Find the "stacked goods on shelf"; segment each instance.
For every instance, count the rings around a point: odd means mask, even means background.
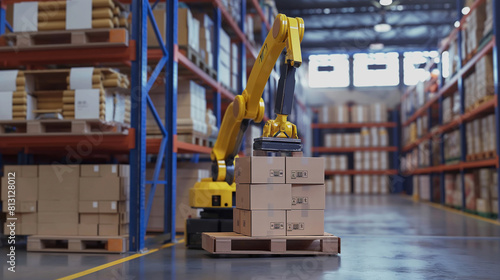
[[[354,178],[354,193],[359,194],[385,194],[389,193],[389,176],[363,175],[355,175]]]
[[[184,232],[186,219],[199,217],[200,209],[195,209],[190,207],[189,198],[189,189],[194,187],[195,183],[201,181],[201,179],[210,177],[209,170],[207,169],[200,169],[200,164],[188,163],[179,163],[180,168],[177,169],[176,190],[176,198],[175,202],[176,208],[176,221],[175,230],[178,232]],[[163,232],[164,228],[165,200],[165,186],[161,184],[156,186],[156,190],[153,196],[152,206],[147,229],[149,231],[158,231]],[[154,164],[152,164],[147,166],[146,173],[147,178],[153,178],[154,170]],[[146,197],[149,197],[151,189],[151,185],[146,185]],[[159,180],[164,180],[164,176],[163,172],[159,172]]]
[[[325,169],[328,170],[347,170],[348,168],[348,157],[346,156],[339,156],[332,155],[328,156],[324,156],[325,158]]]
[[[489,35],[493,32],[493,0],[486,0],[485,2],[486,8],[485,6],[486,12],[486,19],[485,19],[483,35],[485,37]]]
[[[444,159],[446,164],[453,164],[458,163],[461,159],[461,153],[460,146],[461,148],[460,137],[460,133],[459,129],[454,131],[450,132],[443,135],[444,145]]]
[[[441,165],[441,145],[440,141],[431,141],[431,145],[432,161],[432,166],[437,166]]]
[[[347,175],[343,175],[339,176],[333,176],[329,179],[325,180],[326,193],[345,194],[350,194],[351,192],[351,176]]]
[[[206,95],[206,89],[193,81],[184,79],[178,79],[177,117],[177,125],[178,139],[182,141],[192,142],[192,139],[196,134],[203,138],[206,138],[207,133],[206,112],[207,108]],[[190,139],[180,139],[184,137]]]
[[[418,135],[417,124],[414,122],[410,124],[409,129],[410,130],[409,135],[410,136],[409,139],[410,142],[408,143],[412,143],[418,140]]]
[[[424,201],[429,201],[430,199],[430,176],[428,175],[419,175],[418,178],[418,184],[419,198]]]
[[[199,39],[199,52],[201,57],[210,68],[214,68],[213,48],[214,36],[214,24],[208,15],[204,14],[198,14],[194,16],[199,20],[200,24]]]
[[[17,166],[5,165],[1,185],[2,212],[6,213],[7,219],[4,225],[4,234],[9,235],[12,231],[19,235],[30,235],[37,234],[37,215],[38,187],[38,166],[31,166],[15,165]],[[15,218],[15,221],[10,218]]]
[[[221,4],[225,7],[230,14],[233,19],[238,23],[242,22],[241,21],[241,5],[242,5],[241,1],[237,0],[220,0]]]
[[[445,188],[445,204],[451,206],[457,207],[461,207],[462,202],[461,177],[459,174],[445,174],[445,182],[444,180]]]
[[[466,35],[463,39],[465,50],[466,57],[462,56],[462,60],[470,59],[470,57],[476,53],[479,46],[483,37],[485,27],[486,15],[486,6],[484,2],[472,9],[468,15],[464,24],[462,27],[462,34]]]
[[[482,213],[494,213],[498,214],[498,193],[497,174],[495,169],[485,168],[483,169],[475,170],[474,176],[475,176],[476,187],[479,190],[475,193],[477,194],[476,203],[476,207],[475,211]]]
[[[429,129],[428,124],[428,116],[425,115],[419,118],[418,118],[416,123],[417,135],[418,138],[422,137],[427,133]]]
[[[249,236],[324,236],[325,183],[324,178],[324,158],[294,157],[278,157],[254,156],[250,157],[237,158],[235,163],[236,203],[233,214],[233,228],[234,232]]]
[[[375,170],[385,170],[389,169],[388,152],[371,152],[366,151],[362,152],[354,152],[354,170],[364,171]]]
[[[215,141],[218,135],[219,129],[217,126],[217,120],[215,115],[212,109],[208,109],[206,113],[206,114],[207,136],[209,140],[214,141]]]
[[[251,14],[247,14],[246,16],[246,20],[245,24],[246,32],[245,32],[249,41],[254,45],[255,45],[255,36],[254,31],[255,33],[254,26],[254,22],[253,15]],[[261,23],[258,19],[257,23],[261,24]]]
[[[475,87],[470,91],[466,93],[466,101],[469,106],[465,106],[468,108],[473,105],[470,103],[480,103],[485,101],[491,99],[495,93],[494,81],[493,72],[493,61],[492,54],[487,54],[480,58],[475,65]]]
[[[350,107],[346,105],[341,105],[325,106],[321,107],[319,115],[319,123],[357,123],[376,122],[374,123],[386,122],[388,118],[386,105],[381,103],[376,103],[369,106],[359,105],[354,105]]]
[[[230,89],[234,92],[238,92],[239,87],[238,76],[239,71],[238,66],[238,62],[239,52],[237,44],[233,43],[231,43],[231,56],[230,60],[231,76],[231,84]]]
[[[86,67],[78,68],[51,70],[27,70],[22,72],[22,76],[15,79],[12,73],[18,71],[0,71],[0,77],[5,81],[5,85],[9,86],[10,81],[17,81],[16,91],[8,95],[13,97],[11,102],[2,103],[7,107],[2,112],[13,112],[10,119],[15,120],[20,119],[33,120],[41,114],[59,114],[66,119],[98,119],[110,122],[130,123],[130,98],[128,90],[130,83],[126,76],[108,68],[99,68]],[[10,116],[2,114],[0,119],[8,120]]]
[[[449,66],[449,71],[450,75],[446,78],[446,81],[449,81],[454,75],[458,70],[458,65],[460,57],[458,53],[458,43],[456,39],[445,38],[443,41],[449,40],[449,47],[448,49],[450,61]]]
[[[460,117],[460,94],[456,91],[452,96],[446,97],[443,100],[442,107],[443,105],[443,124],[446,124],[450,122],[456,118]]]
[[[228,34],[221,28],[219,34],[219,42],[220,46],[219,51],[219,61],[218,78],[221,83],[228,88],[232,88],[231,85],[231,78],[232,80],[231,73],[232,75],[231,69],[233,57],[232,53],[231,40]]]
[[[429,158],[430,150],[430,145],[428,141],[424,141],[418,145],[418,166],[421,167],[426,167],[430,166]]]
[[[361,133],[329,133],[324,136],[324,146],[327,147],[384,147],[389,146],[388,133],[386,128],[381,128],[371,127],[370,129],[366,128],[362,128]]]
[[[163,43],[167,42],[164,37],[166,33],[165,31],[166,25],[166,8],[164,3],[158,3],[152,11],[155,21],[157,24],[158,30],[162,39]],[[150,21],[147,19],[147,47],[160,47],[160,43],[159,43],[153,28]],[[187,34],[178,34],[178,38],[182,38]],[[178,18],[179,24],[179,29],[181,25],[180,19],[182,18]]]
[[[86,1],[71,2],[63,1],[48,1],[36,2],[38,1],[17,3],[13,4],[13,32],[72,30],[110,28],[128,27],[128,13],[118,1],[108,0],[88,0]]]
[[[79,217],[78,232],[78,236],[105,236],[128,235],[129,223],[130,203],[129,199],[130,177],[130,169],[128,165],[103,164],[105,165],[80,165],[79,192],[78,213]]]
[[[474,160],[491,158],[496,155],[496,140],[495,119],[495,115],[487,115],[489,116],[480,119],[476,119],[466,124],[466,133],[467,155],[467,161]]]
[[[0,73],[0,98],[2,102],[0,105],[0,120],[19,120],[34,119],[33,109],[36,109],[36,98],[31,93],[27,91],[26,84],[26,79],[23,71],[13,70],[2,70]]]
[[[200,23],[198,19],[194,18],[189,8],[178,8],[178,44],[180,48],[184,48],[188,49],[190,46],[195,53],[199,53],[200,46],[199,41],[200,35]]]

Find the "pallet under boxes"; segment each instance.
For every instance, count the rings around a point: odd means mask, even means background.
[[[51,236],[34,235],[28,236],[27,247],[27,251],[34,252],[66,252],[89,253],[123,253],[128,251],[128,236]]]
[[[269,254],[292,255],[333,255],[340,254],[341,242],[340,238],[326,232],[323,236],[276,236],[252,237],[232,232],[216,232],[212,233],[202,233],[202,248],[207,251],[213,254]]]

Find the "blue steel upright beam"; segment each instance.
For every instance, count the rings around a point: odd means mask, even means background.
[[[500,104],[500,93],[500,56],[498,48],[500,43],[500,3],[497,1],[493,1],[493,9],[494,17],[493,15],[495,41],[495,45],[493,49],[493,61],[495,93],[495,97],[497,100],[497,104]],[[497,159],[500,159],[500,108],[497,106],[495,106],[495,111],[496,139],[496,143]],[[499,180],[500,178],[500,173],[497,168],[497,174]],[[497,187],[500,192],[500,183],[498,183]],[[499,207],[496,211],[500,210],[500,204]],[[500,182],[498,179],[497,182]],[[500,219],[500,216],[497,217]]]
[[[446,198],[445,189],[445,176],[444,172],[440,172],[440,203],[443,204],[445,203],[445,196]],[[443,165],[445,164],[444,149],[445,146],[444,141],[444,134],[440,134],[439,136],[440,146],[440,164]],[[442,106],[443,102],[443,97],[441,94],[438,99],[438,111],[439,109],[438,118],[438,125],[441,126],[443,125],[443,110]]]
[[[178,0],[166,0],[166,15],[166,44],[168,53],[172,54],[172,59],[167,60],[166,73],[166,83],[165,87],[166,97],[165,107],[166,111],[165,122],[168,135],[165,162],[165,178],[167,182],[165,193],[164,234],[171,234],[170,241],[175,240],[176,195],[177,154],[175,151],[174,140],[177,136],[177,129],[176,125],[177,117],[177,93],[178,71],[178,63],[175,54],[177,46],[178,24],[177,20],[178,16]]]
[[[466,132],[464,123],[460,123],[459,127],[460,133],[460,141],[461,159],[462,163],[466,161],[467,148],[466,141]],[[460,95],[460,113],[462,116],[465,112],[465,91],[463,83],[463,77],[458,77],[457,84],[457,89]],[[461,180],[462,206],[462,210],[465,210],[465,182],[464,178],[465,172],[462,168],[460,171]],[[457,52],[460,56],[462,52],[462,45],[461,43],[465,38],[462,37],[462,32],[458,32],[457,37]],[[461,20],[462,16],[461,10],[463,6],[463,0],[457,0],[457,13],[459,16],[457,20]],[[461,69],[463,65],[462,64],[462,59],[458,59],[457,69]],[[459,75],[459,73],[456,74]]]
[[[7,24],[6,17],[6,12],[3,5],[0,2],[0,35],[4,34],[6,31]]]
[[[137,252],[144,250],[146,229],[145,220],[145,175],[146,153],[145,149],[146,145],[146,116],[147,94],[146,90],[147,80],[147,9],[144,5],[148,5],[147,1],[141,0],[133,0],[131,8],[133,16],[132,21],[132,38],[136,43],[136,60],[132,61],[131,76],[131,96],[132,100],[131,117],[131,125],[135,130],[135,148],[130,151],[130,210],[129,239],[129,250]]]

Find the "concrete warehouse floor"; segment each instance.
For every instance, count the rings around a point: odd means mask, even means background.
[[[250,257],[246,256],[228,257],[213,257],[204,251],[196,250],[186,250],[182,243],[85,275],[81,274],[82,279],[290,279],[472,279],[497,279],[500,272],[500,225],[452,212],[423,203],[415,203],[400,195],[378,196],[365,196],[355,195],[341,196],[327,195],[327,204],[325,230],[342,237],[342,252],[341,256],[319,257],[304,256],[286,257]],[[6,270],[7,264],[3,261],[3,279],[51,279],[66,276],[126,257],[126,255],[36,253],[25,253],[18,249],[16,273],[12,273]],[[6,249],[2,248],[2,259],[5,259]]]

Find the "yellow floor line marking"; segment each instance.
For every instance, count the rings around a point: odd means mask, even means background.
[[[148,252],[144,253],[138,253],[118,260],[98,266],[81,272],[57,279],[58,280],[70,280],[82,277],[101,270],[120,264],[128,261],[148,255],[163,249],[171,247],[185,242],[183,238],[176,243],[167,243],[156,249],[149,250]]]
[[[500,225],[500,222],[496,220],[486,218],[476,215],[465,212],[455,209],[449,207],[434,203],[430,202],[420,201],[433,207],[438,209],[442,209],[447,211],[462,215],[476,219],[486,222],[491,223],[496,225]]]

